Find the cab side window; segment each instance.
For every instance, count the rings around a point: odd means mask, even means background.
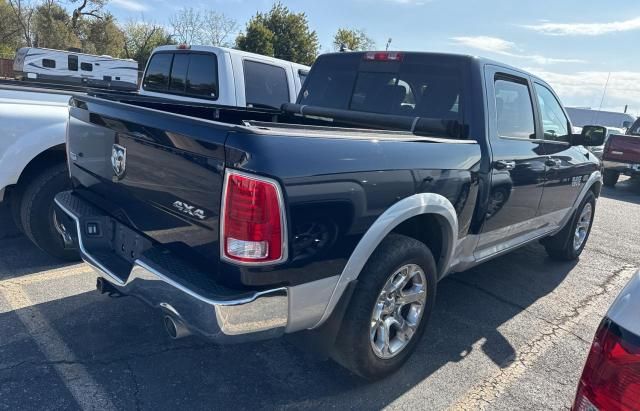
[[[244,70],[245,92],[246,102],[247,106],[267,106],[277,108],[290,101],[288,83],[286,71],[281,67],[259,62],[248,60],[244,60],[243,65]]]
[[[519,80],[498,77],[495,81],[495,98],[496,110],[497,130],[498,136],[525,139],[536,139],[533,109],[531,95],[526,80]]]
[[[561,105],[551,91],[546,87],[536,83],[535,87],[541,115],[542,124],[544,132],[544,140],[569,142],[569,122],[562,109]]]

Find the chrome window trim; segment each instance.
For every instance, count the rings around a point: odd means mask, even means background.
[[[240,171],[234,169],[226,168],[224,176],[220,210],[220,228],[219,232],[220,252],[220,259],[225,262],[236,265],[243,266],[268,266],[282,263],[288,260],[288,230],[283,193],[279,183],[273,179],[253,174]],[[224,230],[226,207],[226,201],[228,185],[228,181],[231,175],[236,175],[252,179],[269,184],[275,187],[278,199],[281,223],[281,233],[282,255],[278,260],[262,261],[248,262],[235,260],[226,256],[224,238]]]

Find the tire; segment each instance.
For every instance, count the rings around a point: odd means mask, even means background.
[[[614,187],[618,181],[618,180],[620,176],[620,172],[618,172],[611,170],[607,170],[605,169],[603,173],[603,182],[604,186],[610,187]]]
[[[19,232],[24,233],[24,229],[22,223],[20,215],[20,211],[22,195],[22,189],[18,186],[14,186],[11,191],[9,201],[10,210],[14,225],[15,225]]]
[[[78,251],[71,249],[65,249],[61,236],[57,231],[54,224],[54,198],[57,193],[72,188],[65,164],[57,164],[46,169],[31,179],[24,189],[20,204],[20,218],[23,230],[30,240],[41,249],[52,256],[65,261],[76,261],[80,259]]]
[[[570,261],[578,259],[584,248],[588,240],[592,225],[596,207],[596,198],[593,192],[589,191],[586,195],[575,214],[567,225],[556,235],[545,240],[544,245],[547,252],[550,257],[556,260],[563,261]],[[579,223],[584,229],[584,236],[578,246],[574,241]],[[590,214],[588,217],[584,215],[585,209],[590,206]]]
[[[377,248],[358,277],[358,283],[345,314],[336,339],[336,344],[332,355],[333,359],[356,374],[366,379],[375,380],[388,376],[400,368],[412,354],[424,333],[435,303],[437,277],[435,261],[428,247],[420,241],[399,234],[390,234]],[[371,334],[373,318],[378,311],[374,311],[374,307],[382,307],[377,304],[382,295],[383,287],[388,286],[392,278],[398,278],[398,269],[409,265],[420,268],[425,277],[417,274],[404,287],[416,288],[415,277],[423,278],[427,299],[420,304],[422,313],[414,323],[412,336],[398,341],[409,341],[389,358],[384,358],[375,353],[371,335],[377,337],[377,341],[384,341],[377,332]],[[396,332],[394,339],[407,334]],[[407,307],[411,310],[413,306],[405,305],[399,312]],[[389,349],[386,354],[391,355]],[[395,311],[390,305],[389,309]]]

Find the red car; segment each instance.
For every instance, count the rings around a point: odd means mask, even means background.
[[[614,187],[622,173],[631,177],[636,177],[640,176],[640,119],[638,119],[628,130],[626,135],[611,135],[607,140],[602,158],[604,162],[603,182],[605,186]]]
[[[597,331],[580,380],[574,404],[572,408],[574,411],[621,410],[640,410],[640,270],[633,277],[614,302]]]

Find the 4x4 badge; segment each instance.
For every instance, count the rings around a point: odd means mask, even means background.
[[[113,144],[112,150],[111,161],[114,173],[118,180],[123,178],[126,172],[126,148],[117,144]]]

